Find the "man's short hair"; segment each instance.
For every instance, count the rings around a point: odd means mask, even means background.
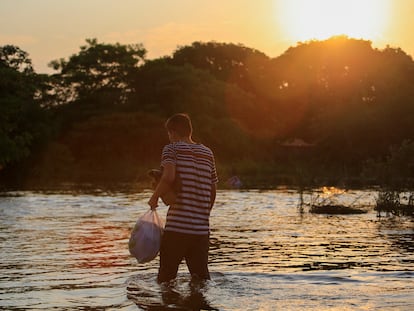
[[[169,118],[166,122],[165,125],[166,128],[169,132],[174,131],[181,137],[190,137],[192,134],[192,125],[191,120],[188,114],[182,113],[177,113]]]

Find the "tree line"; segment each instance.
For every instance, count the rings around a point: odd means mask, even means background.
[[[378,166],[384,167],[411,180],[414,175],[413,151],[414,127],[414,63],[412,58],[399,48],[375,49],[369,41],[340,36],[321,41],[308,41],[289,48],[280,56],[272,58],[258,50],[238,44],[213,42],[198,42],[178,48],[169,56],[151,60],[146,59],[147,52],[142,44],[129,45],[101,43],[89,38],[75,55],[50,62],[53,74],[39,74],[34,71],[28,53],[13,45],[0,46],[0,180],[4,186],[29,187],[88,183],[93,184],[145,182],[147,169],[159,165],[161,147],[168,141],[162,123],[174,112],[188,112],[192,118],[195,128],[195,139],[210,146],[215,152],[222,181],[234,174],[240,175],[246,186],[290,184],[356,184],[379,183],[390,179]],[[396,165],[396,150],[404,149],[405,161]]]

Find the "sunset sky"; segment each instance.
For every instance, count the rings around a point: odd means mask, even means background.
[[[371,40],[374,47],[381,48],[388,44],[394,47],[399,47],[409,54],[414,56],[414,0],[217,0],[202,1],[198,0],[153,0],[149,1],[137,0],[0,0],[0,45],[11,44],[16,45],[28,52],[37,72],[51,72],[47,65],[50,61],[60,58],[67,58],[72,54],[77,53],[87,38],[97,38],[99,42],[110,43],[143,43],[150,59],[171,54],[179,46],[190,44],[195,41],[213,41],[232,43],[240,43],[259,50],[271,57],[276,57],[298,42],[313,39],[324,39],[336,34],[343,34],[353,37]]]

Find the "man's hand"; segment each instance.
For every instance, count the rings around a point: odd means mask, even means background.
[[[160,199],[156,196],[152,195],[149,201],[148,200],[148,204],[151,208],[151,210],[155,210],[158,206],[158,199]]]

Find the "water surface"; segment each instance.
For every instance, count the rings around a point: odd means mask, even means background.
[[[203,285],[189,283],[186,267],[182,265],[176,282],[168,288],[160,287],[155,281],[158,265],[158,259],[146,264],[139,264],[128,253],[129,234],[137,218],[147,210],[148,192],[134,194],[116,193],[80,194],[21,192],[0,197],[0,310],[189,310],[193,309],[234,310],[414,310],[414,222],[412,218],[378,217],[372,209],[376,194],[369,191],[351,191],[337,197],[345,203],[357,202],[371,207],[367,214],[351,215],[318,215],[298,212],[298,194],[293,191],[219,191],[211,219],[211,237],[210,266],[212,280]],[[158,213],[165,218],[166,208],[161,206]]]

